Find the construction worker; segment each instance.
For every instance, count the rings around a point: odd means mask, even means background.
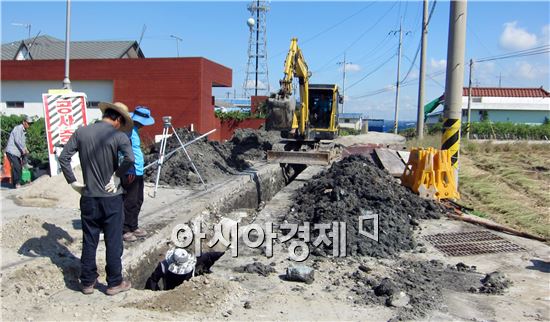
[[[144,165],[144,157],[141,148],[141,142],[139,134],[139,129],[144,126],[148,126],[154,124],[154,120],[148,107],[142,106],[137,106],[134,112],[130,114],[134,123],[132,132],[129,134],[135,159],[134,167],[131,167],[127,174],[122,181],[122,185],[126,192],[123,196],[124,202],[124,215],[123,238],[124,242],[131,242],[136,241],[138,237],[145,237],[148,233],[143,229],[139,227],[138,218],[144,198],[144,181],[143,177]]]
[[[24,160],[29,153],[26,144],[26,131],[35,120],[34,117],[24,116],[23,122],[13,128],[10,134],[5,151],[7,157],[10,163],[11,169],[11,180],[14,189],[19,188]]]
[[[209,252],[197,257],[189,253],[183,248],[173,248],[168,250],[163,261],[159,262],[156,268],[146,282],[145,289],[157,291],[161,290],[159,284],[160,280],[163,279],[163,290],[171,290],[195,276],[210,273],[210,269],[216,261],[224,255],[224,252]]]
[[[108,103],[100,102],[99,107],[103,115],[101,121],[77,129],[64,147],[59,158],[59,162],[65,178],[74,190],[81,194],[80,203],[83,238],[80,281],[82,294],[92,294],[98,278],[96,259],[96,252],[101,231],[103,231],[106,248],[107,295],[114,295],[130,289],[131,283],[123,279],[121,258],[123,250],[122,231],[123,215],[123,206],[122,189],[120,185],[121,179],[127,172],[134,162],[134,157],[127,133],[133,128],[133,122],[128,112],[128,108],[122,103]],[[78,151],[84,182],[78,182],[71,167],[71,157]],[[118,154],[122,154],[122,161],[119,166]]]

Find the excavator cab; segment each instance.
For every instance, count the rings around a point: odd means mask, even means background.
[[[323,140],[332,140],[336,137],[338,128],[337,119],[338,106],[340,99],[337,85],[333,84],[309,84],[309,105],[309,124],[308,139],[316,141]]]

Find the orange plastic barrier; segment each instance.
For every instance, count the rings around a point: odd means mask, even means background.
[[[431,148],[424,149],[420,148],[413,148],[410,152],[409,160],[401,177],[402,184],[421,196],[425,198],[436,199],[459,199],[459,194],[456,187],[454,174],[454,170],[451,165],[451,157],[447,150],[439,150]]]

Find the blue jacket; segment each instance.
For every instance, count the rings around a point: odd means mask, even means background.
[[[134,166],[128,172],[128,174],[134,174],[138,176],[143,176],[144,168],[144,158],[143,154],[141,150],[141,142],[138,131],[137,127],[134,127],[129,135],[135,159]]]

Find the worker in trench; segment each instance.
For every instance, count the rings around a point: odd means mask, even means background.
[[[225,252],[207,252],[197,257],[182,248],[175,247],[167,251],[165,259],[160,262],[146,282],[145,289],[157,291],[161,290],[159,283],[162,279],[163,290],[170,290],[175,288],[184,282],[190,280],[192,277],[209,273],[211,268],[217,260],[223,256]]]
[[[128,134],[131,142],[132,148],[135,158],[134,166],[129,169],[126,175],[122,179],[122,187],[126,190],[123,196],[124,202],[124,213],[123,240],[126,242],[132,242],[141,237],[145,237],[147,233],[145,230],[139,227],[138,218],[144,199],[144,156],[141,147],[141,141],[139,131],[143,126],[149,126],[154,124],[154,119],[149,108],[144,106],[137,106],[132,114],[130,114],[134,124],[132,131]]]

